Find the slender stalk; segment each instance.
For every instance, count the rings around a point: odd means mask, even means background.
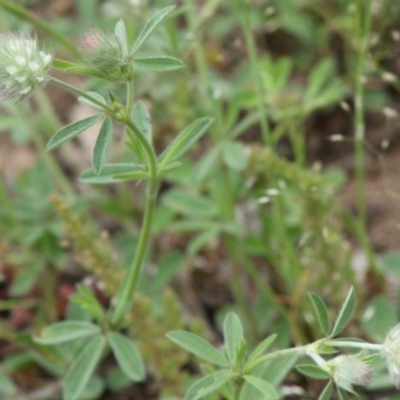
[[[296,354],[299,356],[305,355],[307,350],[307,346],[297,346],[299,347],[295,347],[287,349],[279,350],[268,354],[264,356],[259,358],[250,365],[244,368],[244,374],[249,373],[250,373],[255,370],[254,369],[263,364],[266,362],[281,358],[282,357],[292,354]]]
[[[142,265],[148,244],[159,185],[159,180],[157,176],[157,160],[153,149],[136,125],[130,119],[121,121],[125,123],[127,127],[133,131],[138,139],[142,144],[148,158],[150,177],[142,228],[137,249],[136,250],[135,256],[117,296],[117,302],[111,320],[112,325],[117,326],[121,323],[125,313],[131,302],[140,274]]]
[[[357,199],[358,215],[361,226],[365,229],[366,223],[365,181],[364,160],[364,146],[365,132],[364,111],[365,113],[364,96],[365,64],[367,56],[367,44],[368,32],[364,26],[363,19],[363,2],[360,0],[356,0],[355,21],[356,34],[357,58],[355,76],[355,103],[354,121],[355,135],[354,139],[355,143],[355,164],[357,191]],[[369,14],[369,6],[366,4],[366,13]]]
[[[50,82],[63,88],[74,93],[87,99],[98,106],[106,111],[108,111],[111,115],[113,114],[113,110],[109,107],[100,101],[74,86],[53,77],[50,77]]]
[[[130,112],[133,105],[133,80],[128,85],[127,102],[126,113],[122,113],[122,116],[116,116],[112,109],[86,93],[75,87],[55,78],[50,78],[51,82],[77,94],[86,98],[110,113],[110,116],[116,120],[125,124],[127,128],[133,132],[141,144],[147,156],[150,177],[142,228],[137,249],[133,261],[121,286],[117,295],[115,308],[111,316],[111,325],[118,326],[121,322],[131,302],[140,274],[141,268],[147,248],[159,185],[159,181],[157,173],[157,161],[155,153],[153,149],[141,131],[134,122],[130,119]]]
[[[363,342],[346,341],[336,340],[328,341],[330,340],[322,342],[326,345],[334,347],[345,348],[353,348],[366,349],[380,352],[382,348],[382,344],[375,344]]]
[[[365,163],[364,156],[365,124],[364,118],[365,110],[364,88],[365,80],[365,67],[368,56],[368,43],[372,17],[371,12],[371,0],[355,0],[355,9],[354,22],[356,34],[356,54],[357,54],[355,75],[354,120],[354,124],[355,134],[354,138],[355,154],[355,168],[357,199],[358,222],[359,228],[358,230],[361,237],[361,242],[366,252],[371,270],[371,271],[382,287],[382,280],[375,261],[374,254],[367,235],[367,212],[365,182]]]
[[[130,114],[132,110],[134,99],[134,81],[132,78],[131,80],[127,82],[127,97],[126,106],[129,113]]]
[[[208,81],[207,70],[207,63],[206,58],[202,44],[200,40],[200,36],[197,31],[198,31],[198,14],[199,14],[196,10],[197,6],[197,2],[193,0],[184,0],[184,3],[188,10],[187,14],[186,14],[189,27],[193,36],[193,45],[195,61],[196,68],[200,78],[202,96],[201,97],[203,107],[207,110],[209,109],[209,105],[210,103],[207,98]]]
[[[265,144],[270,147],[273,145],[272,140],[264,99],[263,83],[260,74],[258,66],[258,59],[256,47],[250,25],[248,10],[248,6],[241,0],[237,0],[238,4],[237,9],[245,39],[249,55],[249,63],[254,85],[255,85],[258,102],[258,110],[261,116],[260,121],[262,136]]]
[[[15,1],[4,0],[0,0],[0,7],[11,13],[19,18],[29,22],[51,36],[63,45],[72,55],[80,57],[80,54],[75,45],[70,41],[60,31],[33,14],[25,9],[24,7],[17,5]]]

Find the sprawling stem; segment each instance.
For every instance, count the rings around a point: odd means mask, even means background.
[[[157,170],[157,162],[156,155],[152,147],[136,124],[131,120],[130,116],[133,103],[133,80],[127,86],[128,93],[127,100],[127,105],[124,113],[116,115],[111,108],[79,89],[55,78],[51,78],[51,82],[88,99],[109,113],[112,118],[124,124],[127,128],[133,132],[141,144],[147,158],[147,164],[149,175],[148,190],[142,228],[137,249],[133,261],[121,286],[117,296],[115,308],[111,316],[111,324],[117,326],[120,324],[132,300],[133,296],[140,274],[141,268],[145,255],[149,239],[151,227],[159,185],[159,180]]]
[[[148,165],[150,177],[142,228],[134,259],[123,282],[117,297],[117,302],[110,322],[115,326],[119,325],[125,313],[131,302],[140,274],[141,268],[145,255],[148,244],[157,195],[159,186],[159,182],[157,174],[157,165],[156,156],[153,149],[142,133],[136,125],[130,118],[125,120],[121,120],[129,129],[133,131],[145,150],[148,161]]]
[[[355,16],[354,21],[356,36],[356,44],[357,54],[355,74],[355,91],[354,104],[355,108],[354,115],[354,125],[355,133],[354,137],[355,155],[355,168],[357,195],[357,206],[360,238],[365,250],[373,273],[377,281],[381,284],[382,280],[376,266],[373,252],[367,236],[367,211],[365,185],[364,145],[365,137],[365,123],[364,118],[365,108],[364,89],[366,68],[365,67],[368,56],[368,46],[372,15],[371,14],[371,0],[364,2],[361,0],[355,0]]]

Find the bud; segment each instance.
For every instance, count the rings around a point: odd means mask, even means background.
[[[78,43],[78,47],[82,55],[84,60],[104,74],[105,78],[113,79],[129,79],[131,71],[131,63],[123,56],[123,52],[121,46],[114,35],[110,35],[108,36],[98,29],[94,29],[87,32],[81,37]]]
[[[337,386],[349,392],[353,392],[353,385],[366,386],[370,381],[372,377],[372,368],[366,363],[354,355],[340,355],[329,361],[326,365],[327,370],[331,373],[333,379]]]
[[[388,333],[382,346],[381,353],[385,357],[388,370],[391,377],[397,389],[400,389],[400,323],[393,328]]]
[[[38,48],[37,38],[22,34],[12,33],[0,33],[0,97],[4,99],[15,99],[20,100],[28,97],[38,86],[43,86],[48,82],[49,78],[48,72],[51,66],[52,56],[41,51]]]

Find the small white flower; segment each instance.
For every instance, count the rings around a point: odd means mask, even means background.
[[[365,386],[369,383],[372,377],[372,368],[366,363],[354,355],[340,355],[331,360],[326,364],[326,368],[331,374],[337,386],[349,392],[353,392],[353,385]]]
[[[386,362],[389,373],[397,389],[400,389],[400,323],[393,328],[389,331],[382,346],[381,354],[386,358]]]
[[[48,72],[51,66],[52,56],[41,51],[39,51],[36,37],[32,38],[23,34],[13,33],[0,33],[0,98],[7,99],[15,99],[20,100],[28,96],[39,86],[44,86],[47,82],[49,78]]]

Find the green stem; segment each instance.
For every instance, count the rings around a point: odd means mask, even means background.
[[[118,292],[116,305],[111,317],[111,325],[118,326],[121,322],[131,302],[140,274],[141,268],[148,244],[159,185],[159,181],[157,171],[157,159],[154,150],[141,131],[129,116],[133,105],[133,80],[128,85],[128,89],[126,114],[121,116],[116,116],[111,108],[79,89],[55,78],[51,78],[50,82],[66,89],[86,98],[103,109],[109,112],[112,118],[122,123],[135,134],[142,146],[147,156],[149,172],[150,177],[142,228],[134,259]]]
[[[355,141],[355,164],[357,191],[357,204],[359,221],[364,229],[366,226],[366,213],[365,190],[364,151],[365,128],[364,115],[364,95],[365,63],[367,52],[365,37],[368,36],[368,32],[364,32],[363,21],[362,4],[362,0],[356,0],[356,7],[355,20],[357,47],[358,49],[355,76],[355,111],[354,115]]]
[[[326,345],[334,347],[345,348],[353,348],[366,349],[374,351],[380,352],[382,348],[382,344],[375,344],[363,342],[343,341],[339,340],[337,341],[333,340],[331,341],[324,341],[323,343]]]
[[[246,45],[249,55],[249,61],[251,73],[256,90],[258,107],[258,110],[261,116],[260,121],[262,136],[264,143],[269,147],[273,147],[272,138],[270,132],[270,128],[268,120],[268,116],[266,110],[264,98],[263,81],[262,81],[258,66],[258,58],[255,41],[251,29],[248,11],[248,6],[241,0],[237,0],[240,4],[237,7],[237,12],[239,16],[243,32],[245,36]]]
[[[285,356],[293,353],[294,354],[298,354],[298,356],[302,356],[306,354],[307,350],[307,346],[297,346],[299,347],[295,347],[287,349],[279,350],[268,354],[264,356],[259,358],[249,365],[245,367],[243,373],[245,374],[250,373],[255,370],[254,369],[263,364],[266,362],[281,358]]]
[[[17,5],[15,1],[12,2],[7,0],[0,0],[0,7],[13,14],[19,18],[29,22],[35,26],[48,34],[61,43],[71,54],[80,58],[80,54],[75,45],[70,41],[60,31],[33,14],[21,6]]]
[[[129,113],[130,114],[132,110],[134,101],[134,81],[132,78],[131,80],[127,82],[127,96],[126,107]]]
[[[130,120],[121,120],[128,128],[134,132],[141,143],[147,155],[150,177],[142,228],[134,259],[120,288],[117,298],[117,302],[113,313],[111,317],[111,325],[118,326],[121,322],[132,300],[133,296],[140,274],[142,265],[148,244],[159,185],[159,180],[157,174],[157,163],[156,156],[152,147],[134,122]]]
[[[368,43],[372,17],[371,12],[371,0],[365,2],[361,0],[355,0],[355,25],[357,54],[355,76],[355,94],[354,103],[355,107],[354,116],[354,124],[355,134],[354,138],[355,154],[355,173],[356,179],[357,201],[359,232],[362,238],[361,242],[366,252],[371,270],[371,271],[382,288],[382,279],[376,264],[373,250],[369,241],[367,231],[367,207],[366,202],[365,179],[364,143],[365,139],[365,122],[364,118],[365,110],[364,87],[365,79],[365,61],[368,57]]]
[[[113,112],[112,108],[109,107],[100,101],[74,86],[67,83],[63,81],[53,77],[50,77],[50,82],[65,89],[74,93],[87,99],[98,106],[104,110],[109,112],[112,116]]]
[[[209,111],[209,104],[207,92],[208,85],[207,68],[207,63],[200,37],[200,35],[198,32],[198,18],[199,12],[196,11],[197,7],[197,2],[193,0],[184,0],[184,3],[188,10],[187,14],[187,20],[189,28],[193,37],[193,43],[195,62],[198,75],[199,74],[202,92],[201,100],[202,100],[204,109]]]

